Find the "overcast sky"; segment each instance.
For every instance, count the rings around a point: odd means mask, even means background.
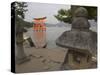
[[[33,18],[46,16],[47,18],[46,23],[48,23],[55,24],[59,22],[54,16],[55,15],[56,15],[58,10],[62,8],[64,9],[68,9],[71,7],[69,5],[57,4],[51,4],[41,3],[37,3],[29,2],[27,3],[28,5],[27,9],[29,10],[25,13],[25,20],[31,22],[33,21]]]

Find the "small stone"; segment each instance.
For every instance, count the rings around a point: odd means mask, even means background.
[[[46,61],[47,60],[43,58],[39,59],[41,60],[41,62],[45,63]]]
[[[51,67],[47,66],[44,66],[44,68],[43,69],[47,70]]]
[[[32,55],[37,58],[41,58],[43,56],[39,55]]]
[[[47,58],[46,62],[49,63],[52,61],[48,59]]]
[[[96,57],[92,57],[92,61],[95,62],[97,61],[97,58]]]

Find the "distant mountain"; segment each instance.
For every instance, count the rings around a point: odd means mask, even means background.
[[[48,27],[65,27],[70,26],[72,25],[67,23],[61,22],[60,22],[56,24],[52,24],[46,23],[47,28]]]
[[[60,23],[54,24],[46,23],[46,26],[49,27],[71,27],[71,24],[62,22],[58,22]],[[97,27],[97,22],[96,22],[93,20],[88,20],[91,26],[92,27],[98,28]]]
[[[45,23],[47,27],[55,27],[57,25],[55,24]]]

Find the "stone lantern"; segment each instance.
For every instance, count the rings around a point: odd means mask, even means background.
[[[21,64],[30,60],[30,59],[26,54],[24,50],[23,43],[24,42],[23,35],[24,30],[23,27],[24,29],[23,24],[22,22],[24,21],[16,16],[16,24],[15,27],[16,25],[15,29],[16,27],[15,31],[16,35],[14,36],[16,37],[15,40],[16,41],[15,46],[16,47],[15,52],[15,57],[16,55],[15,62],[17,64]]]
[[[64,69],[77,69],[90,68],[91,66],[92,61],[92,57],[95,57],[96,59],[97,51],[97,33],[90,30],[89,31],[90,25],[88,21],[88,13],[86,9],[82,7],[79,7],[75,10],[72,23],[72,27],[70,31],[66,31],[56,40],[56,44],[61,47],[68,48],[68,53],[66,55],[63,65]]]

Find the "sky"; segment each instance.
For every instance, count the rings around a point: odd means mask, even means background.
[[[46,16],[47,17],[46,22],[46,23],[55,24],[59,23],[59,21],[53,16],[56,15],[58,10],[62,8],[65,9],[69,9],[70,7],[70,5],[57,4],[53,4],[41,3],[37,3],[29,2],[27,3],[28,7],[27,8],[28,10],[25,14],[25,21],[32,22],[33,20],[33,18],[43,17]]]

